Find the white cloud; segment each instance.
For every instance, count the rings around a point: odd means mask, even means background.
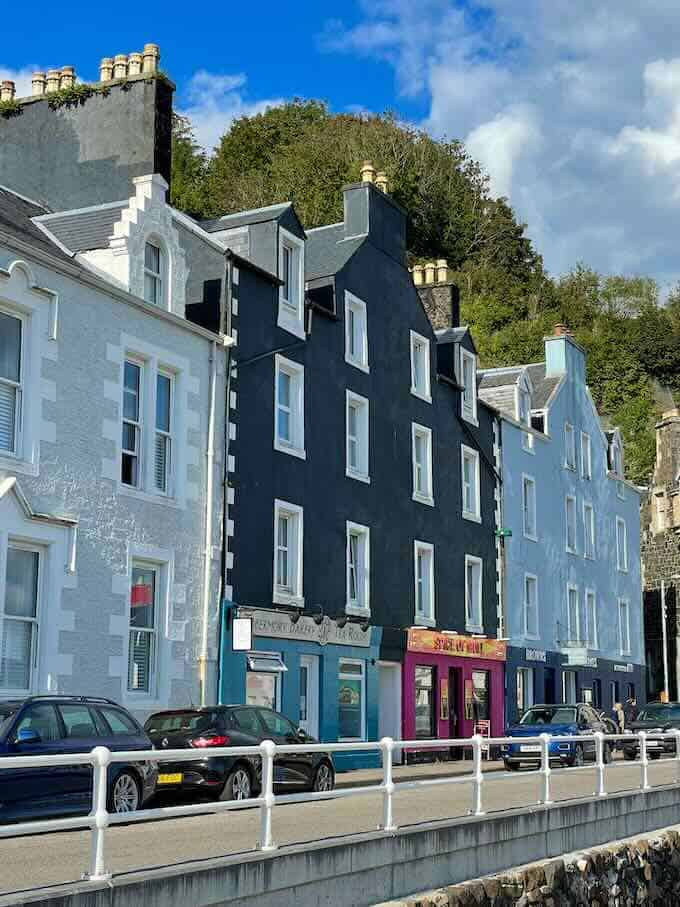
[[[179,105],[178,112],[190,118],[194,128],[197,140],[206,150],[211,151],[234,120],[242,116],[252,116],[262,112],[271,107],[283,104],[285,99],[278,98],[255,101],[248,100],[245,94],[247,80],[245,74],[214,74],[204,70],[198,70],[189,81],[186,91],[186,104]]]
[[[363,5],[364,17],[353,29],[334,23],[332,49],[384,59],[394,67],[397,86],[403,94],[421,93],[430,106],[423,124],[433,135],[462,138],[490,173],[493,192],[507,194],[553,273],[562,273],[580,259],[605,272],[645,272],[662,281],[674,279],[680,268],[675,240],[680,228],[680,63],[675,36],[680,28],[680,4],[675,0],[599,0],[522,0],[468,0],[464,7],[456,0],[377,0]]]
[[[9,80],[15,82],[16,88],[16,97],[29,97],[32,93],[31,77],[33,72],[39,70],[40,66],[29,66],[16,70],[0,65],[0,81]]]

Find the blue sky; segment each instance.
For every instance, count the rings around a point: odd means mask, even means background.
[[[209,148],[235,117],[296,96],[323,98],[337,111],[391,109],[437,136],[459,137],[488,171],[494,192],[508,196],[553,273],[560,274],[580,260],[608,273],[651,274],[666,288],[680,278],[678,244],[680,205],[680,8],[678,0],[472,0],[352,0],[331,4],[223,4],[199,8],[150,2],[114,8],[75,0],[68,9],[40,10],[40,30],[25,16],[4,17],[0,78],[14,78],[27,87],[31,69],[74,63],[82,80],[96,79],[99,58],[138,49],[148,40],[161,45],[162,67],[178,84],[176,107],[192,116],[201,141]]]

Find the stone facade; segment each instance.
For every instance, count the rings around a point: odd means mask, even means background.
[[[385,907],[493,907],[526,907],[533,904],[549,907],[571,907],[576,904],[585,907],[632,907],[639,904],[656,905],[680,903],[680,828],[676,826],[647,837],[619,841],[594,849],[521,867],[483,879],[478,879],[380,906]]]

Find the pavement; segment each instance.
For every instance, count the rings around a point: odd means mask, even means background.
[[[258,841],[260,816],[258,807],[232,813],[223,812],[112,827],[106,832],[106,861],[108,870],[117,873],[251,852]],[[89,831],[67,831],[0,840],[0,894],[77,881],[88,868],[90,837]],[[346,835],[376,830],[382,818],[382,795],[363,794],[324,801],[276,806],[273,813],[273,839],[280,846],[342,839]],[[395,792],[394,817],[398,826],[414,829],[426,822],[463,817],[471,813],[472,785],[459,781],[450,785],[440,784]],[[504,772],[491,763],[485,763],[486,781],[483,787],[483,808],[489,813],[537,805],[540,796],[541,778],[534,774]],[[585,768],[557,770],[552,773],[552,797],[556,801],[592,796],[596,786],[595,769],[590,765]],[[460,778],[472,769],[471,762],[395,767],[393,780]],[[609,793],[640,789],[640,764],[617,761],[606,769],[606,788]],[[678,762],[674,759],[662,759],[649,765],[649,779],[652,787],[677,783]],[[343,788],[359,780],[362,786],[379,780],[380,772],[370,770],[338,776]]]
[[[393,781],[398,782],[414,781],[421,778],[455,776],[472,773],[472,761],[468,759],[463,761],[439,762],[411,765],[393,765]],[[336,788],[349,788],[366,786],[382,783],[382,768],[374,768],[338,773],[336,777]],[[504,771],[504,765],[501,760],[483,760],[481,769],[485,772]]]

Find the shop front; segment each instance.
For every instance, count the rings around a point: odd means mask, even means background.
[[[562,672],[564,657],[561,653],[538,648],[526,647],[508,646],[506,666],[506,727],[518,721],[525,710],[536,704],[552,704],[564,701],[562,693]]]
[[[427,740],[453,738],[469,738],[475,733],[500,736],[503,732],[504,710],[504,673],[506,654],[505,643],[494,639],[485,639],[422,629],[407,630],[407,638],[402,677],[403,687],[403,701],[402,718],[404,739]]]
[[[275,709],[322,742],[355,742],[378,739],[378,683],[377,664],[380,633],[376,628],[349,622],[342,625],[328,617],[314,618],[288,612],[227,606],[223,623],[220,659],[220,702],[258,705]],[[333,755],[338,771],[377,766],[380,762],[378,753],[347,752]],[[244,650],[238,637],[242,620],[248,628]]]

